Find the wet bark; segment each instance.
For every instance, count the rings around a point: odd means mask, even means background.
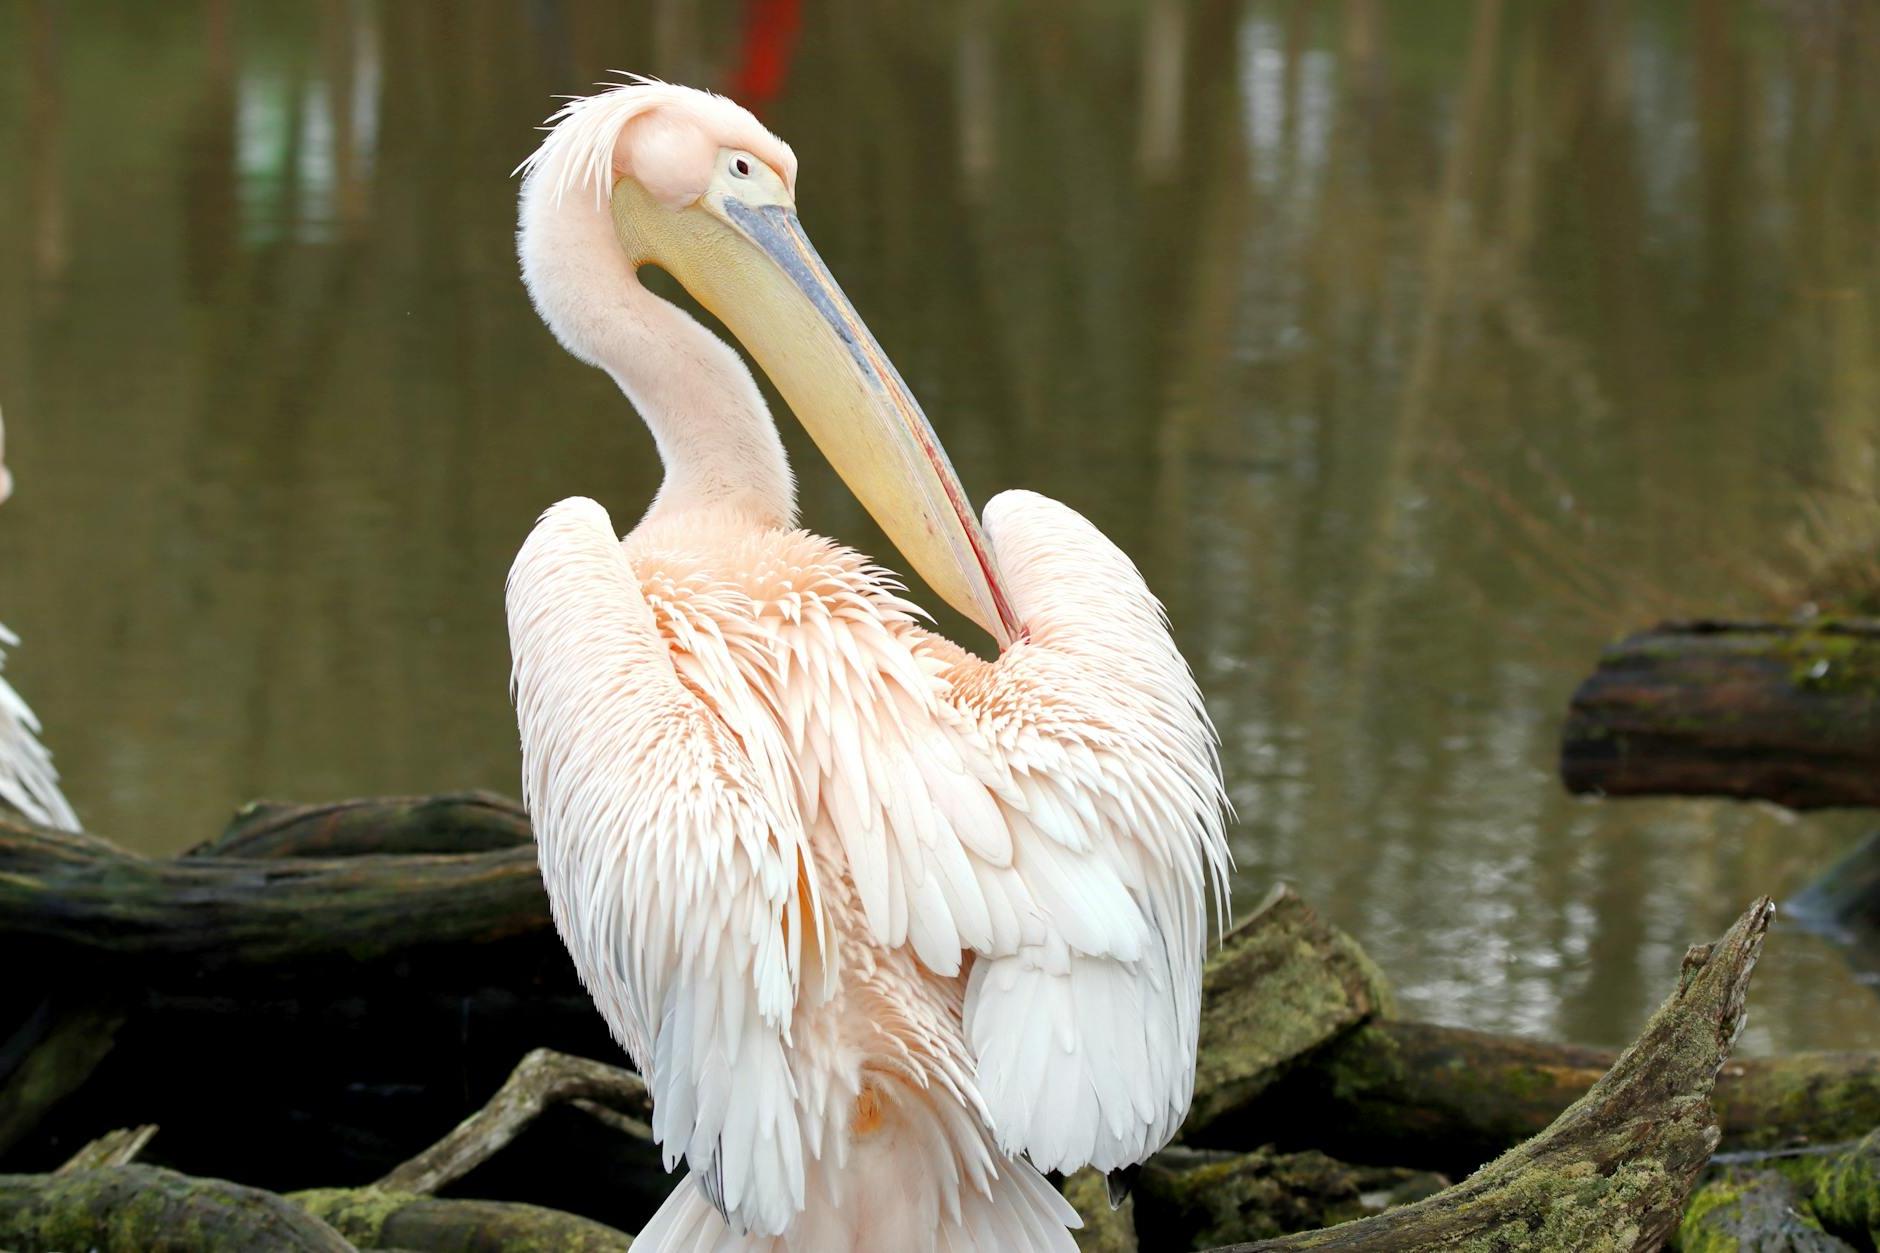
[[[1849,620],[1802,624],[1710,622],[1668,623],[1611,645],[1572,698],[1563,734],[1560,774],[1570,791],[1613,796],[1677,794],[1767,799],[1794,809],[1880,805],[1880,620]]]

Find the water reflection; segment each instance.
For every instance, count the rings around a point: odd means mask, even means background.
[[[1760,610],[1807,584],[1801,565],[1880,534],[1879,238],[1880,12],[1856,3],[1149,0],[1130,6],[589,2],[153,6],[20,4],[1,12],[0,152],[18,176],[0,185],[0,384],[21,491],[0,522],[0,611],[26,638],[11,673],[46,718],[75,802],[94,828],[148,849],[202,837],[240,797],[515,786],[499,594],[509,555],[545,503],[582,492],[633,518],[658,481],[649,443],[604,379],[563,356],[530,313],[513,273],[513,168],[550,100],[617,65],[747,94],[803,157],[802,210],[827,257],[924,402],[977,495],[1022,483],[1072,501],[1138,558],[1171,610],[1225,736],[1245,891],[1288,877],[1373,948],[1417,1014],[1606,1042],[1624,1037],[1659,996],[1685,942],[1719,929],[1755,891],[1791,891],[1855,829],[1741,806],[1570,803],[1551,775],[1558,719],[1574,679],[1611,634],[1668,613]],[[1784,935],[1762,968],[1752,1047],[1859,1046],[1880,1034],[1880,1006],[1816,940]],[[808,523],[880,550],[869,520],[792,428]]]

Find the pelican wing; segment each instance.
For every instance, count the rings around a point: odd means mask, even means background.
[[[775,680],[790,758],[798,763],[804,826],[839,840],[872,938],[885,947],[909,946],[930,970],[947,977],[970,967],[964,1018],[979,1083],[1003,1149],[1027,1152],[1041,1168],[1068,1170],[1089,1162],[1108,1169],[1138,1161],[1170,1138],[1186,1111],[1192,1086],[1209,868],[1224,891],[1226,859],[1215,736],[1157,603],[1128,559],[1074,511],[1033,493],[1009,492],[986,508],[986,531],[1028,637],[988,664],[921,630],[880,578],[840,553],[823,569],[794,565],[796,582],[818,592],[788,613]]]
[[[972,970],[965,1007],[966,1030],[1002,1148],[1025,1152],[1043,1169],[1068,1170],[1087,1163],[1109,1171],[1143,1159],[1170,1140],[1185,1115],[1192,1092],[1210,872],[1224,916],[1229,865],[1216,739],[1193,678],[1168,631],[1162,608],[1127,557],[1075,511],[1032,492],[1006,492],[987,503],[985,527],[1026,638],[955,691],[998,744],[1020,801],[1005,806],[1014,841],[1013,864],[1043,922],[1043,938],[1026,937],[1013,949],[985,953]]]
[[[613,1031],[639,1064],[654,1098],[654,1128],[670,1170],[682,1153],[719,1209],[739,1229],[775,1235],[804,1204],[803,1144],[785,1048],[805,945],[815,945],[821,924],[799,819],[770,766],[754,760],[722,715],[683,682],[604,509],[577,498],[550,508],[529,536],[510,573],[507,599],[515,695],[524,754],[524,786],[555,921],[583,980]]]

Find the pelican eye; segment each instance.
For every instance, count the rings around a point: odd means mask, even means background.
[[[735,174],[740,177],[745,177],[749,175],[751,171],[749,162],[743,157],[737,157],[731,165]]]

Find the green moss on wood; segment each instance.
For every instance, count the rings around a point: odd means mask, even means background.
[[[361,1188],[312,1190],[293,1194],[288,1198],[330,1225],[361,1249],[444,1248],[472,1253],[625,1253],[632,1239],[616,1229],[567,1213],[519,1203],[449,1199]]]
[[[1388,1012],[1391,1000],[1383,976],[1354,940],[1330,926],[1289,889],[1279,888],[1227,937],[1204,971],[1204,1004],[1195,1090],[1187,1132],[1193,1134],[1265,1089],[1294,1061],[1376,1014]]]
[[[92,1250],[98,1253],[248,1253],[259,1248],[291,1253],[352,1253],[353,1246],[325,1223],[277,1195],[221,1180],[193,1178],[155,1167],[129,1165],[51,1175],[0,1176],[0,1249]]]

